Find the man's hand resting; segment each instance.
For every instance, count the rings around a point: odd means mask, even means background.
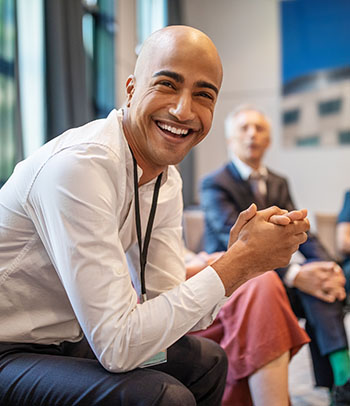
[[[308,211],[304,210],[289,212],[274,206],[258,212],[254,203],[249,208],[241,213],[231,230],[228,250],[216,261],[212,265],[223,282],[226,290],[226,295],[229,295],[243,283],[248,280],[262,273],[275,268],[287,266],[290,260],[291,256],[307,238],[306,232],[309,230],[309,222],[306,216]]]
[[[344,285],[345,287],[345,278],[342,270],[335,262],[329,261],[315,261],[302,265],[294,281],[294,286],[300,290],[308,294],[327,302],[333,302],[336,300],[344,300],[346,295]]]

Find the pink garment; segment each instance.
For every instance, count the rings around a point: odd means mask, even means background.
[[[229,364],[226,385],[222,406],[252,406],[252,401],[248,384],[248,377],[263,366],[280,356],[286,351],[290,351],[291,357],[297,353],[302,346],[310,340],[307,334],[299,325],[296,317],[291,308],[283,285],[278,276],[273,270],[247,282],[235,291],[231,298],[222,308],[213,324],[207,329],[193,334],[213,339],[223,347],[227,354]]]

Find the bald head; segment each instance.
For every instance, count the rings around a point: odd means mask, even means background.
[[[192,27],[181,25],[176,25],[163,28],[151,34],[146,40],[143,45],[136,63],[134,74],[136,78],[141,77],[150,69],[154,60],[161,56],[162,52],[174,52],[174,59],[178,54],[182,58],[196,58],[204,63],[208,63],[214,66],[217,71],[217,82],[221,87],[223,73],[221,61],[219,55],[215,46],[209,37],[201,31]]]

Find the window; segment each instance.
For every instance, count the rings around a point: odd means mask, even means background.
[[[83,17],[83,38],[86,55],[87,81],[87,89],[93,108],[93,113],[96,118],[106,117],[111,110],[115,107],[115,60],[114,39],[116,31],[116,21],[115,12],[116,8],[114,0],[87,0],[83,1],[85,13]]]
[[[340,99],[335,99],[331,100],[325,101],[319,103],[318,106],[319,115],[321,116],[325,116],[333,114],[340,112],[342,105],[342,100]]]
[[[311,136],[296,139],[296,145],[299,146],[316,146],[320,144],[320,138],[318,135],[315,135]]]
[[[32,153],[46,141],[72,127],[83,124],[91,119],[106,116],[115,106],[114,63],[115,7],[116,0],[55,1],[33,0],[0,0],[0,184],[7,180],[13,169],[16,162]],[[82,23],[83,7],[85,7],[86,18]],[[84,31],[85,53],[83,45],[82,31]]]
[[[290,125],[295,124],[299,121],[299,117],[300,113],[299,109],[294,109],[292,110],[291,110],[283,112],[283,124],[286,125]]]
[[[137,0],[137,24],[138,30],[137,34],[138,38],[138,47],[140,47],[146,38],[153,32],[166,26],[168,23],[167,12],[168,14],[167,5],[167,1],[163,0]]]
[[[350,144],[350,130],[346,130],[344,131],[340,131],[338,135],[338,140],[339,144]]]
[[[44,46],[44,13],[42,0],[17,0],[17,12],[18,24],[17,28],[18,38],[18,61],[19,81],[20,103],[20,111],[22,126],[23,149],[24,157],[29,155],[42,145],[45,139],[45,91]]]

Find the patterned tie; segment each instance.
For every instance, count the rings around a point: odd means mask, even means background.
[[[258,209],[261,209],[266,207],[266,186],[264,176],[259,173],[260,172],[254,171],[250,174],[249,178],[249,182],[251,186],[251,188],[255,198],[255,202],[257,205]]]

